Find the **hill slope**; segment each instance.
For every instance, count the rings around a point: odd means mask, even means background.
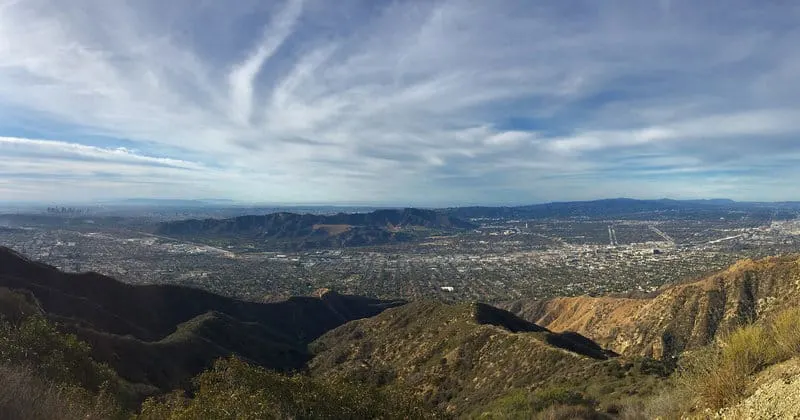
[[[498,305],[531,321],[555,331],[575,331],[618,353],[668,359],[687,349],[695,348],[711,343],[718,333],[750,321],[754,321],[779,309],[796,304],[800,295],[800,259],[796,256],[766,258],[758,261],[743,260],[726,270],[698,281],[670,286],[651,299],[635,299],[604,297],[570,297],[539,301],[519,301]]]
[[[431,302],[413,302],[401,307],[390,309],[375,317],[352,322],[323,335],[311,346],[317,354],[310,364],[312,375],[353,379],[380,385],[397,384],[408,387],[425,400],[449,412],[461,415],[477,414],[512,393],[569,389],[579,398],[614,398],[607,394],[630,396],[647,390],[652,377],[628,371],[633,369],[589,340],[576,334],[556,334],[504,311],[482,304],[449,305]],[[617,383],[624,376],[626,383]]]
[[[369,213],[322,215],[285,213],[245,216],[227,219],[186,220],[161,223],[156,229],[156,234],[201,239],[255,240],[280,248],[303,249],[309,248],[378,245],[415,239],[415,229],[467,229],[475,227],[473,224],[432,210],[408,208],[400,210],[379,210]]]
[[[375,315],[387,308],[404,303],[326,293],[319,297],[296,297],[280,302],[265,304],[235,300],[196,289],[174,286],[132,286],[95,273],[68,274],[46,265],[30,261],[7,248],[0,248],[0,287],[22,292],[31,299],[21,304],[19,299],[0,299],[3,312],[40,311],[65,331],[72,332],[91,345],[95,359],[109,363],[123,378],[168,389],[183,385],[190,378],[209,366],[218,357],[235,354],[261,366],[282,370],[302,368],[310,357],[306,345],[322,334],[351,320]]]
[[[756,389],[750,396],[733,406],[720,410],[720,418],[733,420],[748,419],[796,419],[800,417],[800,364],[800,359],[796,358],[773,366],[759,374],[755,380]]]

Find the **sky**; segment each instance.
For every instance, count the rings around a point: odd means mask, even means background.
[[[659,198],[724,198],[765,201],[800,200],[800,2],[725,0],[491,1],[265,0],[0,0],[0,200],[90,201],[123,198],[223,198],[256,203],[464,205],[471,204],[517,204],[612,197]]]

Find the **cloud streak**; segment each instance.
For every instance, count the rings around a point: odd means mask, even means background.
[[[0,172],[37,192],[50,172],[37,165],[45,159],[52,168],[86,169],[84,177],[133,190],[148,180],[147,194],[158,196],[222,196],[251,201],[412,203],[417,204],[515,203],[625,195],[691,197],[724,195],[741,199],[800,199],[794,188],[780,180],[800,176],[800,103],[800,84],[793,76],[800,67],[799,6],[735,2],[722,6],[677,0],[663,7],[623,0],[604,5],[580,1],[569,7],[556,2],[401,1],[384,4],[354,0],[335,5],[321,0],[274,2],[240,1],[231,5],[177,0],[166,5],[150,0],[135,2],[78,0],[69,7],[54,0],[0,2],[0,112],[0,158],[17,169]],[[83,189],[86,197],[104,197],[108,188]],[[13,164],[10,158],[23,156],[29,161]]]
[[[245,61],[240,64],[229,74],[228,79],[231,89],[232,109],[234,118],[246,125],[250,122],[254,90],[254,82],[261,68],[265,63],[280,47],[291,33],[302,9],[302,2],[298,0],[290,0],[283,10],[279,11],[275,17],[267,26],[261,43],[258,47]]]

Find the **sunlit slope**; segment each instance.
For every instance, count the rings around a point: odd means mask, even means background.
[[[401,307],[390,309],[375,317],[352,322],[323,335],[311,347],[318,353],[309,365],[313,375],[350,378],[374,384],[398,384],[408,388],[426,401],[446,411],[460,415],[477,414],[496,405],[511,393],[568,389],[576,395],[588,398],[615,398],[611,394],[630,396],[647,390],[654,378],[642,374],[625,361],[620,361],[590,340],[573,333],[559,334],[518,318],[512,314],[483,304],[450,305],[432,302],[413,302]]]
[[[524,318],[554,331],[575,331],[618,353],[665,358],[677,355],[684,350],[709,344],[721,332],[789,306],[798,304],[800,297],[800,258],[796,256],[783,256],[756,260],[742,260],[725,270],[700,280],[666,287],[655,298],[639,299],[604,297],[567,297],[541,301],[519,301],[501,305]]]

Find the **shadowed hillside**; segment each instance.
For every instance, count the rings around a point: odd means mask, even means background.
[[[68,274],[46,265],[30,261],[6,248],[0,248],[0,287],[23,291],[30,299],[22,304],[19,298],[0,299],[6,312],[32,311],[36,307],[64,331],[72,332],[91,345],[95,359],[109,363],[123,378],[168,389],[184,385],[187,380],[209,366],[216,358],[234,354],[259,365],[280,370],[301,369],[310,357],[306,345],[324,333],[351,320],[376,315],[385,309],[403,303],[383,301],[328,292],[319,297],[296,297],[280,302],[265,304],[235,300],[199,290],[176,286],[132,286],[95,273]]]
[[[796,305],[800,296],[800,258],[795,256],[765,258],[757,261],[743,260],[726,270],[698,281],[670,286],[651,299],[636,299],[605,297],[570,297],[539,301],[518,301],[500,305],[526,319],[555,331],[574,331],[590,338],[605,347],[629,356],[638,355],[666,359],[679,355],[682,351],[706,345],[712,342],[719,333],[758,319],[789,306]]]

